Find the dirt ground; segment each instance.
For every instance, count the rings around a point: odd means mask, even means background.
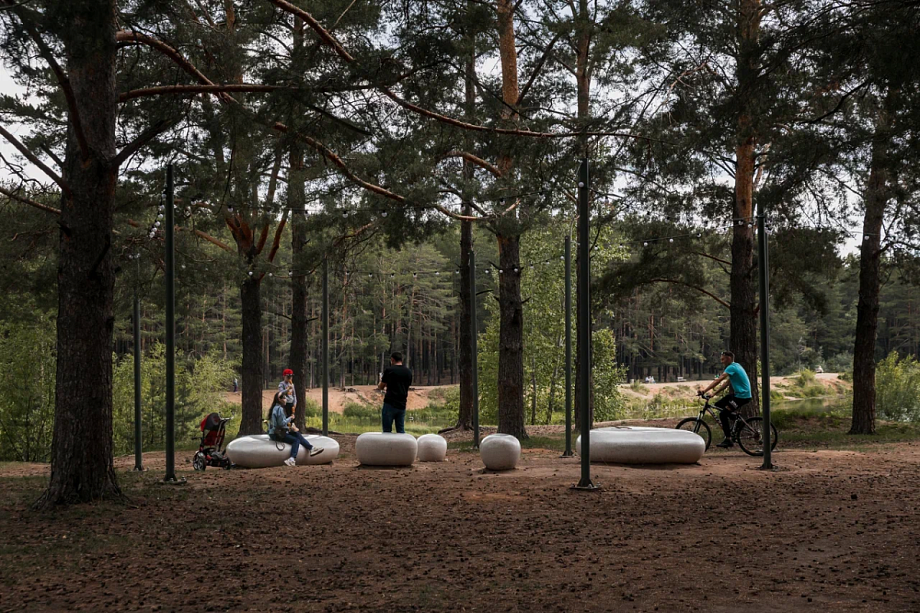
[[[347,387],[343,389],[330,387],[328,392],[330,412],[343,413],[346,405],[352,403],[382,405],[383,401],[383,393],[376,391],[376,387],[371,385],[358,385]],[[407,408],[411,410],[422,409],[429,405],[429,395],[433,390],[452,387],[450,386],[417,386],[410,389],[407,401]],[[322,388],[314,388],[308,390],[307,396],[317,404],[322,407]],[[224,392],[223,396],[226,401],[237,404],[241,403],[241,392]],[[263,394],[263,410],[270,408],[275,391],[265,390]]]
[[[477,454],[451,448],[447,462],[401,469],[361,468],[354,459],[354,436],[341,436],[341,458],[328,466],[181,473],[189,480],[184,486],[162,485],[164,455],[146,454],[147,474],[130,473],[133,458],[118,458],[119,479],[132,502],[76,507],[45,516],[27,510],[45,482],[46,465],[0,465],[0,611],[528,611],[745,611],[749,612],[836,611],[920,611],[920,443],[870,446],[861,451],[777,449],[775,473],[757,470],[760,461],[731,450],[708,453],[698,466],[643,466],[593,465],[590,475],[603,488],[595,492],[572,491],[579,476],[579,461],[545,449],[526,449],[516,471],[485,474]],[[189,452],[178,453],[177,465],[184,470]]]

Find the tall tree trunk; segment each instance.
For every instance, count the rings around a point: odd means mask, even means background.
[[[460,306],[459,355],[460,403],[457,427],[467,430],[472,428],[472,413],[474,401],[473,375],[472,368],[473,361],[472,350],[471,313],[477,301],[471,290],[470,281],[469,258],[473,248],[472,237],[472,221],[460,221],[460,289],[459,296]],[[475,71],[475,48],[472,35],[470,41],[471,46],[466,64],[465,77],[465,103],[468,119],[474,115],[476,98],[474,81]],[[474,172],[472,163],[464,159],[464,178],[468,181],[473,180]],[[469,202],[464,202],[463,214],[469,216],[473,212]]]
[[[523,356],[523,314],[520,281],[520,259],[520,225],[515,217],[499,220],[496,230],[499,252],[500,269],[504,270],[499,280],[500,323],[498,373],[498,432],[513,435],[521,439],[527,438],[523,400],[524,381]],[[519,91],[516,45],[513,18],[515,4],[513,0],[497,0],[497,19],[502,76],[502,96],[505,103],[502,113],[502,120],[517,123],[518,114],[511,110],[517,106]],[[499,159],[497,166],[503,176],[509,177],[513,166],[513,159],[507,150]]]
[[[292,215],[292,257],[296,273],[292,279],[292,296],[290,367],[294,374],[295,389],[299,405],[295,419],[295,425],[303,431],[305,424],[305,412],[301,410],[307,397],[307,298],[306,276],[301,274],[303,246],[306,236],[304,212],[305,208],[303,160],[303,153],[293,145],[290,155],[290,165],[288,189],[288,200]]]
[[[865,197],[865,209],[860,256],[859,291],[854,349],[853,374],[853,398],[851,434],[875,434],[876,401],[875,378],[875,352],[879,306],[881,250],[881,233],[886,203],[890,195],[887,170],[890,120],[887,110],[883,108],[879,113],[872,145],[869,177]]]
[[[757,371],[757,344],[756,285],[754,260],[753,201],[755,162],[756,129],[753,120],[753,109],[756,105],[758,75],[760,60],[759,34],[760,30],[761,9],[760,0],[742,0],[739,13],[739,51],[737,67],[740,110],[737,121],[735,186],[733,208],[732,262],[730,280],[730,349],[735,355],[735,359],[754,381]],[[758,386],[751,384],[752,400],[742,411],[747,416],[759,414]]]
[[[113,0],[62,4],[47,10],[71,25],[62,31],[68,73],[87,150],[85,158],[72,125],[67,134],[63,179],[71,187],[71,195],[62,195],[59,239],[56,395],[50,483],[35,507],[49,509],[57,505],[120,497],[113,462],[112,390],[113,304],[115,275],[111,250],[115,191],[118,169],[113,160],[116,154],[116,12]]]
[[[297,411],[293,424],[302,430],[306,427],[305,407],[307,398],[307,277],[301,273],[303,265],[302,259],[303,247],[307,237],[306,202],[304,191],[306,180],[304,173],[303,151],[293,142],[288,161],[288,204],[291,208],[291,252],[292,268],[296,273],[291,281],[291,362],[290,369],[294,371],[294,390],[297,394]],[[294,17],[294,30],[293,59],[298,64],[302,61],[304,46],[304,21],[298,17]],[[309,385],[313,386],[313,370],[311,366]]]
[[[260,283],[258,278],[253,276],[242,283],[240,291],[241,301],[242,323],[242,411],[240,430],[241,435],[257,434],[261,431],[263,370],[261,350],[261,322]]]

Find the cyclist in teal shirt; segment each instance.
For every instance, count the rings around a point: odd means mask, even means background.
[[[730,434],[732,418],[732,412],[751,402],[752,398],[750,381],[746,372],[740,365],[734,362],[734,354],[729,351],[723,351],[719,359],[724,367],[723,374],[712,383],[704,389],[697,391],[701,396],[711,389],[716,388],[713,395],[718,393],[730,385],[732,392],[713,404],[721,409],[720,416],[720,421],[725,437],[718,447],[728,448],[733,446]]]

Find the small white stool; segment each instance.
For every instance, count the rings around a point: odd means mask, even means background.
[[[418,461],[423,462],[441,462],[445,460],[448,446],[446,439],[438,434],[425,434],[418,438],[417,442],[418,448]]]
[[[484,438],[480,444],[480,452],[482,460],[488,470],[501,471],[514,469],[521,454],[521,448],[520,443],[516,437],[506,434],[493,434]]]

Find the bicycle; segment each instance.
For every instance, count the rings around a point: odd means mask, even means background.
[[[753,456],[763,456],[763,419],[759,417],[744,418],[740,413],[732,411],[733,420],[730,433],[730,440],[737,443],[746,454]],[[676,428],[693,432],[704,439],[706,451],[710,447],[712,435],[710,427],[703,419],[708,412],[717,422],[719,418],[715,411],[724,411],[720,407],[710,404],[711,395],[705,394],[700,394],[705,400],[705,404],[700,410],[699,416],[685,418],[677,424]],[[771,451],[776,447],[778,439],[778,433],[775,427],[771,422]]]

